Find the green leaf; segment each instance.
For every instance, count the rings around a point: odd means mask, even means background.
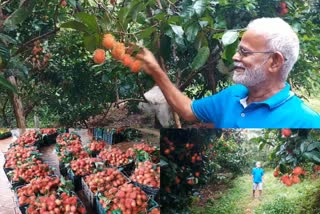
[[[37,2],[36,0],[26,0],[20,5],[18,9],[13,12],[4,22],[3,25],[7,30],[11,31],[17,29],[17,25],[21,24],[23,22],[31,15],[32,15],[32,11]]]
[[[177,25],[170,24],[171,27],[173,31],[178,37],[182,38],[183,37],[184,31],[182,27]]]
[[[315,143],[311,143],[309,146],[308,144],[307,151],[309,152],[315,149],[316,148],[320,149],[320,142],[313,142]]]
[[[84,43],[85,47],[88,51],[92,52],[96,49],[100,47],[101,42],[100,41],[99,35],[91,35],[89,36],[84,36]]]
[[[200,0],[196,1],[193,5],[193,8],[197,15],[200,16],[202,15],[205,10],[207,5],[207,1],[205,0]]]
[[[76,8],[77,6],[77,1],[75,0],[68,0],[68,2],[72,7]]]
[[[1,59],[0,68],[1,66],[2,63],[5,64],[10,60],[10,51],[7,47],[0,44],[0,55]]]
[[[132,6],[129,11],[129,13],[127,17],[128,19],[130,16],[130,20],[127,20],[128,23],[131,19],[132,20],[135,22],[140,11],[144,9],[145,7],[145,6],[142,1],[139,1],[134,4]]]
[[[306,152],[302,155],[309,160],[314,161],[317,163],[320,163],[320,152],[314,151],[310,152]]]
[[[199,49],[197,54],[192,63],[191,66],[192,69],[197,70],[203,66],[206,62],[207,61],[210,54],[210,51],[208,47],[206,46],[204,47],[203,47]]]
[[[84,24],[78,21],[72,20],[73,21],[69,21],[61,24],[61,28],[71,28],[85,33],[89,34],[90,32],[89,28]]]
[[[11,91],[12,92],[17,93],[17,91],[15,87],[7,80],[1,75],[0,76],[0,87],[2,87]]]
[[[127,17],[129,12],[129,8],[127,7],[122,7],[118,13],[119,24],[120,22],[125,29],[126,29],[127,24],[126,23],[126,17]]]
[[[154,27],[149,27],[145,29],[139,34],[141,39],[146,38],[150,38],[151,34],[156,31],[156,28]]]
[[[223,59],[225,64],[228,66],[232,64],[233,64],[233,59],[232,59],[234,55],[236,52],[236,50],[238,46],[239,41],[237,39],[233,44],[225,46],[223,51],[222,58]]]
[[[0,34],[0,40],[4,43],[6,43],[17,44],[16,40],[15,40],[11,37],[5,34],[1,33]]]
[[[224,46],[230,45],[234,43],[238,39],[239,35],[239,32],[238,31],[230,30],[226,32],[225,32],[222,37],[222,42]]]
[[[194,45],[196,49],[200,49],[202,47],[210,45],[208,44],[208,40],[206,34],[203,32],[199,32],[196,38],[196,42],[195,40]]]
[[[100,32],[97,21],[96,16],[92,15],[82,12],[80,13],[78,13],[74,16],[78,18],[83,22],[81,23],[83,23],[88,27],[89,31],[93,33],[97,33],[99,34]]]
[[[193,23],[187,27],[185,33],[187,37],[187,40],[190,42],[194,41],[194,40],[196,37],[198,33],[200,28],[198,24],[197,23]]]
[[[303,153],[306,151],[306,142],[302,142],[300,146],[300,150],[302,154]]]

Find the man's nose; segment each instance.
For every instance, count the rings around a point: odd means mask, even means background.
[[[238,51],[236,51],[232,58],[235,62],[239,62],[241,59],[240,55]]]

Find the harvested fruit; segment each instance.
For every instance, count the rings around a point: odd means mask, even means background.
[[[134,144],[133,149],[146,151],[146,152],[150,154],[154,152],[155,150],[156,152],[156,147],[153,147],[148,144],[144,143],[140,143],[138,144]]]
[[[72,170],[76,176],[84,176],[95,172],[95,171],[99,169],[97,168],[98,164],[95,164],[101,162],[101,160],[97,158],[82,158],[75,160],[71,161],[70,166]]]
[[[66,214],[83,214],[87,213],[85,208],[80,202],[76,196],[72,195],[68,195],[64,192],[60,194],[51,194],[47,196],[41,196],[32,201],[27,209],[27,213],[30,214],[39,214],[48,213],[48,214],[52,213],[57,214],[61,213]]]
[[[120,173],[117,169],[113,168],[108,168],[103,171],[93,174],[89,175],[85,177],[85,182],[88,186],[91,191],[95,194],[99,192],[103,194],[105,197],[109,198],[113,196],[118,190],[117,188],[122,185],[128,182],[128,181],[124,176],[124,175]]]
[[[282,136],[286,137],[290,137],[292,133],[290,129],[285,129],[287,128],[281,130]]]
[[[48,164],[43,163],[39,160],[38,160],[34,163],[32,162],[24,164],[17,168],[13,171],[12,181],[17,182],[19,182],[21,178],[24,182],[30,183],[29,182],[33,179],[39,177],[45,177],[51,174],[53,174],[48,165]]]
[[[93,140],[92,142],[87,145],[88,149],[91,151],[95,152],[99,152],[105,148],[106,146],[106,142],[102,141]]]
[[[123,43],[119,42],[117,42],[114,46],[111,52],[111,56],[112,55],[114,59],[120,60],[124,57],[125,53],[125,45]]]
[[[159,208],[155,208],[153,209],[149,212],[147,213],[150,214],[160,214],[160,212]]]
[[[120,150],[121,149],[115,148],[111,148],[113,149],[105,149],[101,151],[98,157],[105,161],[106,161],[106,163],[112,167],[117,167],[125,165],[130,163],[131,161],[132,163],[132,158],[128,156],[129,155],[125,153]]]
[[[145,161],[147,162],[139,162],[138,165],[133,174],[130,178],[134,181],[140,184],[148,186],[155,188],[160,188],[160,167],[156,165],[149,161]]]
[[[146,213],[148,204],[147,205],[148,198],[146,194],[138,187],[133,186],[133,184],[125,184],[121,186],[120,187],[118,191],[114,196],[113,200],[111,201],[108,199],[104,197],[99,197],[99,202],[101,203],[102,207],[106,209],[108,214],[110,214],[114,210],[120,209],[122,213],[132,213],[130,214]]]
[[[19,205],[22,206],[28,204],[30,204],[30,202],[35,200],[37,195],[41,194],[42,195],[49,194],[57,190],[60,185],[61,187],[60,179],[57,177],[44,177],[42,178],[37,178],[33,179],[30,183],[18,189],[17,192],[18,197],[19,201]]]
[[[13,146],[17,145],[24,146],[34,146],[37,141],[41,140],[42,137],[40,132],[34,130],[31,130],[27,131],[18,138],[17,141],[12,144]]]
[[[51,135],[57,133],[57,129],[55,128],[42,128],[44,129],[40,129],[41,134],[44,135]]]
[[[6,154],[6,159],[5,168],[12,168],[14,169],[23,164],[27,162],[34,162],[39,159],[39,158],[41,155],[38,150],[37,151],[35,147],[27,147],[18,146],[10,148]]]
[[[302,174],[305,174],[305,172],[302,167],[298,167],[300,166],[294,168],[292,173],[295,175],[299,175],[298,176]]]
[[[132,64],[133,60],[133,58],[128,54],[124,54],[124,55],[121,61],[122,61],[122,64],[127,67],[128,67]]]
[[[142,62],[139,60],[137,59],[135,60],[129,65],[130,69],[133,73],[137,73],[141,70],[142,66]]]
[[[102,49],[97,49],[94,51],[93,58],[93,59],[96,64],[100,64],[104,63],[106,58],[105,51]]]
[[[103,39],[102,43],[104,47],[108,49],[112,49],[115,45],[116,41],[113,35],[111,34],[105,34],[103,38]]]

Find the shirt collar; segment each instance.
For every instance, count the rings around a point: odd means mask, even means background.
[[[277,93],[271,97],[259,103],[264,103],[268,105],[270,109],[271,109],[275,108],[279,106],[294,96],[294,94],[290,89],[290,85],[287,83],[285,83],[285,87]]]
[[[264,104],[268,105],[270,109],[276,108],[277,107],[285,102],[294,96],[294,94],[291,90],[290,92],[290,85],[287,83],[285,83],[285,87],[282,89],[277,93],[271,97],[263,101],[259,102],[255,102],[253,103],[260,104]],[[245,94],[241,100],[240,98],[240,103],[245,109],[247,106],[247,102],[248,94]]]

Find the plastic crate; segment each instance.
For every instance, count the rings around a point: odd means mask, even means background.
[[[12,136],[12,133],[10,132],[6,132],[2,134],[0,134],[0,140],[8,138]]]
[[[58,133],[53,133],[55,134],[45,135],[43,137],[43,141],[44,145],[51,145],[56,143],[56,138],[58,135]]]
[[[103,128],[94,128],[93,131],[93,135],[96,140],[100,140],[103,139],[103,130],[104,132]]]
[[[9,173],[14,170],[11,168],[3,168],[3,169],[8,180],[10,181]]]
[[[96,213],[99,214],[106,214],[107,213],[105,209],[103,207],[99,200],[100,200],[98,196],[95,198],[96,202]]]
[[[83,177],[79,176],[76,176],[71,169],[69,170],[67,170],[67,175],[68,177],[73,183],[75,191],[79,191],[82,190],[82,185],[81,178]]]
[[[20,211],[22,214],[26,214],[26,209],[27,211],[28,204],[26,204],[22,206],[19,205],[18,190],[19,189],[23,187],[24,186],[26,185],[20,185],[22,186],[18,186],[14,189],[15,191],[14,190],[17,206],[18,206]]]
[[[131,182],[136,186],[141,188],[147,195],[152,197],[156,197],[156,196],[158,193],[160,189],[161,188],[154,188],[149,186],[143,185],[137,182],[133,181]]]
[[[133,169],[134,171],[135,164],[134,166],[134,161],[132,160],[131,162],[125,165],[124,165],[117,167],[116,168],[125,175],[129,177],[132,173]],[[111,167],[115,168],[112,166],[111,166]]]
[[[63,176],[67,176],[67,169],[64,164],[64,163],[59,162],[59,170],[61,175]]]
[[[159,207],[159,204],[152,198],[150,198],[148,202],[148,206],[147,211],[149,212],[154,209]]]
[[[82,177],[82,186],[84,195],[89,202],[89,205],[90,203],[91,207],[96,208],[96,197],[92,191],[91,191],[89,187],[86,183],[84,177]]]
[[[116,143],[117,143],[116,138],[115,130],[113,129],[104,129],[103,133],[103,137],[102,139],[108,144],[112,145]]]

